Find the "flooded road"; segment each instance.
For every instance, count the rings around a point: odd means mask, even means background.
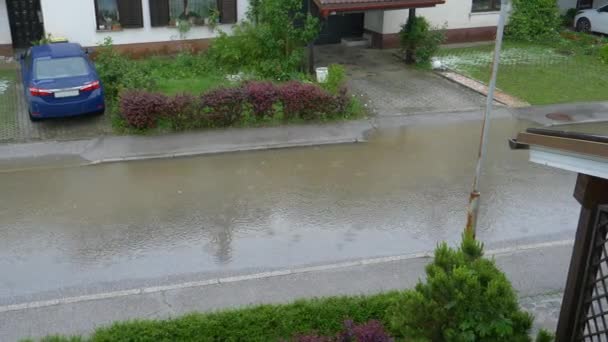
[[[332,262],[351,259],[412,253],[431,250],[440,240],[457,241],[464,225],[466,204],[472,178],[481,122],[470,121],[456,124],[421,125],[377,132],[369,143],[218,155],[192,158],[109,164],[97,166],[28,171],[0,174],[0,303],[13,303],[22,301],[178,282],[210,276]],[[531,164],[526,151],[510,151],[506,140],[532,124],[507,118],[493,121],[489,156],[482,181],[482,205],[478,236],[490,246],[573,238],[579,207],[572,197],[575,175]]]

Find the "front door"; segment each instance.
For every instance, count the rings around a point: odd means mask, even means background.
[[[13,47],[18,48],[23,48],[31,46],[35,41],[40,40],[44,35],[41,14],[40,0],[6,0],[13,44]]]

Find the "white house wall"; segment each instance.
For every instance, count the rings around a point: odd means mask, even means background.
[[[383,29],[384,17],[384,11],[379,10],[375,11],[369,11],[365,13],[364,20],[364,29],[372,31],[382,33]]]
[[[148,43],[181,40],[177,28],[165,27],[151,27],[149,0],[142,0],[144,28],[124,29],[120,31],[97,31],[95,13],[94,0],[40,0],[44,19],[45,32],[60,37],[66,37],[69,41],[79,43],[84,46],[93,46],[102,43],[105,37],[112,37],[114,44]],[[216,37],[217,31],[213,32],[206,26],[201,27],[194,27],[186,34],[185,39],[202,39]],[[239,0],[237,10],[238,18],[245,18],[249,0]],[[231,25],[220,25],[219,29],[230,33]]]
[[[445,4],[430,8],[425,8],[417,9],[417,15],[422,16],[429,20],[433,26],[443,27],[445,25],[447,29],[474,28],[496,26],[498,22],[498,12],[474,13],[471,12],[472,6],[472,0],[447,0]],[[408,15],[408,10],[395,10],[391,11],[386,11],[384,16],[382,32],[378,33],[389,34],[400,32],[402,25],[406,22]]]
[[[6,0],[0,0],[0,45],[8,45],[12,44],[11,32],[9,23],[7,7]]]

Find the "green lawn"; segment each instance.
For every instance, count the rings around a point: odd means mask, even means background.
[[[560,53],[558,49],[538,44],[505,42],[500,65],[498,80],[498,86],[501,90],[527,101],[532,104],[541,105],[546,104],[608,100],[608,65],[602,63],[599,57],[578,52],[571,54]],[[446,48],[441,50],[439,57],[449,68],[486,83],[490,79],[493,45],[477,47],[452,49]]]
[[[196,95],[198,95],[210,89],[219,87],[229,85],[229,82],[220,76],[216,75],[210,75],[206,76],[202,76],[194,78],[172,79],[163,79],[158,82],[157,86],[157,90],[165,94],[170,95],[181,93],[190,93]]]
[[[0,128],[5,134],[0,135],[0,139],[5,138],[11,129],[11,127],[16,127],[16,93],[15,83],[16,81],[16,71],[11,68],[0,68]]]

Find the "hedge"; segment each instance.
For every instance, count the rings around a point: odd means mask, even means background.
[[[194,128],[226,127],[241,123],[249,124],[270,121],[315,121],[348,117],[357,114],[350,111],[353,99],[349,97],[345,87],[335,95],[311,83],[292,81],[278,85],[268,82],[249,82],[237,87],[215,89],[200,96],[184,95],[171,96],[140,90],[131,90],[121,93],[119,103],[121,116],[129,127],[139,129],[148,129],[156,127],[161,121],[168,122],[173,129],[178,130]]]
[[[334,297],[322,299],[300,300],[290,304],[278,305],[265,305],[243,309],[206,314],[197,313],[169,320],[139,320],[117,323],[111,326],[96,330],[90,338],[72,337],[47,337],[47,341],[59,342],[80,341],[103,342],[136,341],[144,342],[177,341],[273,341],[290,340],[295,337],[313,332],[319,335],[334,336],[343,330],[345,320],[350,319],[357,323],[366,322],[374,318],[387,327],[388,321],[386,308],[397,301],[401,292],[390,292],[372,296]]]

